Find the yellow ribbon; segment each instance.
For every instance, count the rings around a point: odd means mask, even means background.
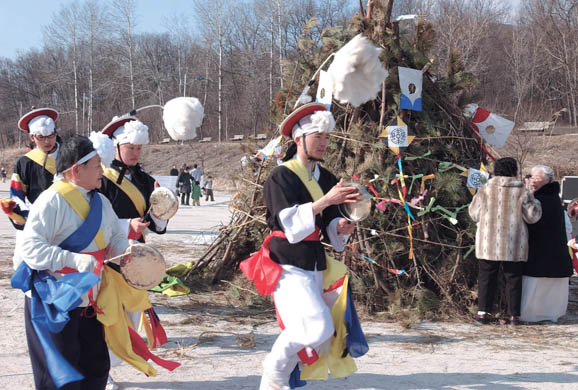
[[[54,159],[47,154],[41,150],[36,148],[26,154],[25,156],[36,163],[41,166],[53,175],[57,174],[56,173],[56,163]]]
[[[141,218],[146,214],[146,201],[143,195],[139,189],[129,180],[122,180],[121,184],[117,184],[117,181],[120,175],[119,172],[111,168],[106,168],[104,171],[104,176],[107,178],[124,192],[130,199],[135,206]]]

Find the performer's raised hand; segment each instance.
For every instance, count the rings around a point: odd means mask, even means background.
[[[348,235],[352,234],[355,227],[355,224],[351,222],[344,218],[343,218],[338,221],[337,226],[337,233],[344,235]]]
[[[356,187],[344,185],[344,180],[340,178],[340,181],[322,198],[326,198],[329,205],[338,205],[344,203],[353,203],[357,201],[359,194]]]
[[[130,220],[130,228],[137,233],[143,233],[146,228],[150,225],[150,221],[148,222],[142,222],[141,218],[134,218]]]
[[[327,207],[333,205],[338,205],[344,203],[353,203],[357,201],[359,194],[356,187],[350,186],[344,186],[344,182],[342,178],[327,194],[317,201],[313,203],[313,211],[314,215],[316,215],[323,211]]]

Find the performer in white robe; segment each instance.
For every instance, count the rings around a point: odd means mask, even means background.
[[[280,276],[271,286],[278,315],[284,327],[264,362],[264,370],[259,390],[289,389],[289,379],[300,359],[298,353],[308,347],[310,355],[313,349],[320,356],[329,349],[329,343],[335,331],[331,310],[323,299],[323,271],[327,268],[326,256],[320,240],[321,233],[337,251],[342,251],[355,226],[340,216],[336,205],[346,202],[354,202],[358,196],[355,187],[346,187],[327,170],[319,165],[328,145],[329,133],[335,125],[333,117],[323,104],[311,103],[300,108],[290,115],[281,126],[283,134],[295,140],[296,150],[287,152],[292,162],[274,169],[264,186],[264,195],[267,205],[267,222],[273,234],[263,243],[263,248],[269,247],[271,260],[281,266]],[[303,180],[315,181],[316,188],[320,188],[319,199],[315,201]],[[291,167],[296,167],[305,173],[305,179],[301,178]]]
[[[26,330],[36,389],[105,389],[110,365],[102,324],[96,319],[94,302],[98,293],[98,284],[91,284],[86,288],[93,287],[89,293],[76,292],[78,300],[71,302],[70,310],[61,312],[62,319],[68,317],[60,331],[54,333],[54,323],[38,322],[44,317],[51,317],[40,309],[48,303],[42,303],[46,291],[37,284],[26,284],[21,277],[24,271],[37,282],[43,282],[47,290],[56,283],[68,280],[81,280],[84,276],[93,278],[95,283],[99,280],[97,276],[105,258],[110,258],[124,253],[128,245],[126,234],[122,231],[114,210],[107,198],[94,190],[101,186],[102,174],[101,158],[94,149],[92,141],[85,137],[72,137],[63,143],[55,166],[60,179],[38,197],[32,206],[22,235],[18,237],[16,245],[18,256],[25,263],[16,265],[18,269],[11,283],[27,292],[25,315]],[[78,284],[70,282],[66,286],[76,288]],[[63,360],[57,360],[53,356],[60,356]]]

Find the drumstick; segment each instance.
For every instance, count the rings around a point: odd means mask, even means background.
[[[152,209],[152,203],[149,207],[149,208],[146,214],[141,218],[141,222],[145,222],[145,220],[150,213]]]
[[[104,260],[104,264],[106,264],[114,260],[116,260],[122,258],[131,254],[131,252],[132,246],[129,246],[129,250],[128,253],[124,253],[120,255]]]

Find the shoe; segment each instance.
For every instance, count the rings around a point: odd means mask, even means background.
[[[518,316],[510,316],[509,320],[508,322],[510,326],[516,326],[520,325],[520,321]]]
[[[290,390],[290,387],[284,385],[276,380],[266,371],[265,371],[262,376],[260,385],[259,390]]]
[[[106,390],[119,390],[120,388],[112,378],[110,375],[107,380]]]
[[[482,324],[488,324],[490,321],[488,314],[477,314],[474,316],[474,320]]]

